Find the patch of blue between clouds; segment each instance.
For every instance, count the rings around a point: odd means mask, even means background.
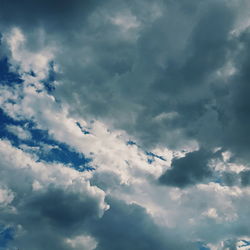
[[[213,177],[211,181],[215,183],[219,184],[223,186],[225,185],[226,186],[225,182],[224,184],[222,179],[222,177],[221,179],[220,173],[216,172],[217,175],[218,173],[218,176],[214,176],[214,179]]]
[[[19,75],[15,73],[10,70],[10,65],[8,61],[7,57],[5,57],[0,59],[0,84],[3,85],[13,86],[13,85],[22,83],[23,81],[19,76]]]
[[[70,165],[73,168],[79,171],[91,171],[95,169],[90,165],[92,160],[86,157],[82,154],[74,151],[71,147],[64,143],[59,142],[51,138],[46,130],[37,129],[33,121],[25,120],[16,120],[10,117],[0,108],[0,138],[4,139],[8,139],[15,147],[19,148],[23,145],[39,149],[31,153],[35,153],[38,158],[38,161],[44,161],[52,163],[61,163]],[[0,85],[4,85],[13,86],[16,84],[21,84],[23,81],[18,74],[14,73],[10,70],[11,65],[9,64],[8,60],[5,56],[4,58],[0,59]],[[47,78],[43,82],[45,89],[48,93],[52,92],[54,89],[53,85],[55,78],[54,63],[50,61],[49,68],[49,73]],[[12,125],[19,126],[26,130],[31,134],[31,138],[23,139],[20,138],[6,129],[6,125]],[[31,75],[35,77],[35,72],[30,72],[30,76]],[[88,134],[88,131],[82,130],[83,134]],[[45,146],[48,149],[44,150]]]
[[[243,247],[250,246],[250,241],[245,240],[241,240],[243,243],[244,244],[240,246],[240,248]]]
[[[128,142],[127,140],[127,145],[137,145],[136,142],[129,140]]]
[[[198,249],[201,250],[210,250],[210,248],[206,246],[207,245],[203,242],[199,242],[201,241],[197,242]]]
[[[151,152],[146,152],[148,151],[145,152],[147,156],[149,156],[147,160],[149,164],[152,164],[155,160],[155,158],[157,158],[163,161],[165,161],[167,160],[163,157],[158,155]]]
[[[167,161],[166,160],[163,156],[160,156],[151,152],[146,152],[146,155],[151,156],[149,157],[157,158],[163,161]]]
[[[211,249],[205,246],[202,246],[198,249],[201,250],[209,250]]]
[[[54,63],[52,60],[48,65],[48,75],[45,79],[40,81],[43,85],[44,89],[47,93],[52,94],[52,93],[55,89],[55,85],[56,75],[54,68]],[[33,77],[36,77],[36,75],[34,71],[30,71],[29,74],[30,75]],[[41,92],[43,91],[42,89],[38,89],[37,92]]]
[[[152,152],[145,151],[145,153],[148,157],[147,161],[150,165],[151,164],[155,161],[155,158],[157,158],[163,161],[167,161],[166,160],[163,156],[160,156]],[[126,144],[131,146],[135,145],[139,147],[139,148],[141,147],[137,145],[137,143],[131,140],[128,140]]]
[[[76,122],[76,124],[81,130],[83,134],[86,134],[84,135],[90,134],[90,132],[84,128],[82,127],[84,126],[80,126],[82,125],[78,122]]]
[[[44,143],[52,147],[49,151],[39,151],[38,155],[42,161],[43,160],[47,162],[59,162],[64,164],[68,164],[72,165],[73,168],[79,171],[91,171],[95,169],[89,165],[93,159],[85,157],[83,154],[76,152],[70,148],[67,144],[59,142],[50,138],[47,131],[38,129],[31,129],[30,131],[32,135],[33,140],[32,141],[36,143]]]
[[[8,245],[9,241],[13,240],[14,234],[14,229],[10,227],[5,227],[1,225],[0,228],[0,249],[6,249],[7,245]]]
[[[11,65],[9,62],[7,57],[2,57],[4,58],[0,58],[0,85],[4,85],[13,86],[17,84],[21,84],[23,81],[19,75],[11,70]],[[52,60],[49,64],[48,74],[47,78],[41,81],[45,89],[49,94],[52,93],[55,89],[54,83],[56,79],[56,73],[54,69],[54,63]],[[36,76],[35,72],[31,71],[28,73],[35,78]]]
[[[39,150],[34,151],[34,152],[38,158],[38,161],[44,161],[52,163],[58,163],[69,164],[75,169],[79,171],[91,171],[95,169],[90,165],[92,159],[86,157],[82,154],[73,150],[71,147],[64,143],[57,141],[50,137],[48,131],[36,128],[34,122],[26,120],[17,121],[5,114],[1,108],[0,110],[0,138],[4,139],[5,138],[11,141],[12,145],[19,148],[23,145],[33,148],[38,148]],[[12,125],[19,126],[27,130],[31,134],[31,138],[27,139],[22,139],[15,135],[10,132],[6,129],[6,125]]]

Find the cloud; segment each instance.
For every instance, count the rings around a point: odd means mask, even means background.
[[[31,139],[31,133],[30,135],[29,131],[23,129],[22,127],[13,125],[9,125],[5,127],[7,128],[6,129],[11,133],[12,133],[18,137],[23,140],[27,140]]]
[[[241,178],[241,182],[243,186],[247,186],[250,185],[250,171],[248,170],[246,171],[242,171],[240,174]]]
[[[235,44],[240,44],[239,37],[232,37],[231,33],[239,19],[237,14],[241,6],[225,1],[219,2],[199,3],[192,1],[185,3],[167,1],[163,4],[160,0],[153,4],[145,1],[144,5],[148,8],[141,9],[138,4],[131,2],[127,5],[109,2],[101,5],[92,3],[93,8],[83,7],[78,3],[68,7],[67,15],[76,11],[74,16],[66,26],[64,32],[57,26],[56,33],[49,32],[52,26],[48,24],[45,13],[41,21],[45,33],[42,35],[50,41],[56,41],[58,50],[54,53],[55,59],[61,70],[57,77],[60,82],[55,91],[56,97],[69,103],[70,112],[78,116],[101,119],[107,121],[117,128],[122,128],[132,135],[144,145],[150,148],[157,144],[166,145],[174,148],[189,144],[195,141],[205,146],[212,147],[222,146],[238,152],[236,146],[244,145],[240,142],[241,133],[234,133],[237,138],[228,141],[232,133],[230,128],[224,129],[227,116],[234,120],[233,114],[227,112],[228,102],[234,108],[231,98],[234,88],[233,83],[225,85],[225,81],[234,81],[233,76],[218,74],[231,60],[234,66],[236,58],[234,50]],[[137,25],[129,29],[134,35],[132,41],[121,35],[124,27],[113,20],[124,20],[129,16]],[[82,10],[84,18],[80,21],[77,8]],[[176,114],[170,119],[164,118],[163,114]],[[58,15],[58,20],[67,20],[63,14]],[[78,35],[72,34],[77,29]],[[150,18],[145,20],[145,14]],[[27,38],[31,34],[26,32]],[[66,37],[72,38],[65,41]],[[163,117],[160,121],[156,118]],[[146,13],[146,9],[152,9]],[[178,22],[172,21],[178,18]]]
[[[75,170],[71,169],[62,165],[50,165],[43,163],[38,163],[33,159],[31,155],[27,154],[22,151],[11,146],[9,142],[5,141],[1,141],[1,185],[8,187],[8,190],[1,188],[1,224],[8,225],[14,229],[14,236],[9,246],[22,248],[51,249],[70,249],[65,242],[66,238],[75,237],[87,231],[84,225],[86,221],[101,216],[108,207],[104,202],[104,193],[96,187],[91,187],[86,179],[84,181],[84,175]]]
[[[208,164],[212,154],[202,149],[188,153],[182,158],[173,159],[172,163],[171,168],[164,173],[159,179],[160,183],[167,185],[179,187],[184,187],[190,185],[194,185],[194,184],[203,182],[205,178],[211,177],[212,171]]]
[[[128,205],[121,201],[112,199],[112,200],[109,199],[110,208],[99,221],[90,226],[93,234],[98,239],[99,243],[96,249],[99,250],[108,249],[112,250],[119,249],[124,250],[129,249],[133,250],[150,249],[154,248],[159,250],[164,249],[194,249],[194,243],[186,241],[179,237],[178,234],[173,231],[168,231],[156,225],[143,208],[135,204]]]
[[[215,72],[222,67],[227,60],[226,56],[231,44],[229,34],[233,26],[234,16],[233,10],[224,3],[218,4],[213,1],[209,4],[200,4],[189,12],[185,12],[181,4],[167,2],[162,9],[161,14],[156,20],[149,20],[150,26],[142,22],[141,27],[138,31],[138,38],[131,43],[114,37],[112,41],[108,39],[106,30],[115,32],[111,24],[103,24],[97,19],[90,19],[90,25],[97,24],[99,28],[94,34],[104,38],[100,41],[90,36],[90,42],[86,41],[86,46],[78,48],[78,55],[74,61],[62,60],[66,57],[59,57],[59,62],[62,66],[62,84],[57,87],[56,94],[71,104],[72,112],[87,116],[108,120],[116,127],[124,129],[137,138],[140,142],[149,147],[159,144],[177,147],[187,143],[193,139],[206,144],[211,141],[206,135],[216,133],[220,134],[221,130],[218,114],[212,105],[215,98],[213,89],[218,85],[212,82],[212,77]],[[177,114],[171,119],[163,119],[159,122],[156,118],[165,113],[172,113]],[[172,18],[179,16],[178,22],[173,24]],[[140,21],[140,13],[133,12]],[[213,122],[208,129],[206,125],[208,121]],[[76,49],[71,52],[69,45],[67,53],[75,53]],[[212,145],[216,144],[218,140],[215,136]],[[89,34],[87,29],[82,36]],[[211,36],[205,37],[208,31]],[[123,71],[118,67],[123,65]],[[90,26],[91,32],[95,29]],[[213,23],[216,23],[216,30],[214,27]],[[135,6],[129,6],[132,10]],[[75,89],[74,94],[70,90]]]
[[[13,201],[14,197],[14,195],[11,190],[9,190],[5,188],[1,188],[0,191],[0,206],[5,206],[9,204]]]
[[[1,224],[14,232],[8,243],[10,248],[33,249],[195,249],[202,245],[215,249],[236,248],[249,234],[248,216],[249,190],[248,117],[249,39],[248,1],[223,0],[219,2],[214,0],[207,2],[194,0],[180,1],[119,1],[109,0],[104,2],[88,1],[10,1],[3,0],[0,12],[1,43],[0,102],[2,111],[1,140],[0,196]],[[91,171],[78,167],[86,159],[90,159]]]
[[[70,248],[78,250],[92,250],[96,248],[97,244],[97,242],[91,237],[87,235],[88,236],[82,235],[84,236],[78,236],[74,238],[70,239],[71,238],[66,239],[66,243],[68,244]]]
[[[50,6],[47,1],[34,4],[26,0],[21,6],[16,0],[11,6],[5,1],[1,16],[4,22],[21,28],[27,37],[25,46],[28,57],[35,58],[34,51],[40,51],[37,61],[44,57],[45,61],[52,58],[51,53],[59,68],[57,76],[58,82],[54,95],[59,99],[69,104],[70,111],[73,115],[100,119],[117,128],[125,130],[147,148],[152,148],[156,145],[163,145],[176,149],[191,144],[195,141],[208,148],[222,146],[239,154],[244,146],[243,138],[244,122],[236,118],[240,113],[236,109],[244,110],[247,103],[240,105],[235,100],[238,91],[244,90],[244,57],[236,55],[241,51],[237,45],[247,43],[247,35],[233,35],[244,17],[238,16],[245,1],[238,5],[233,1],[211,1],[207,3],[192,1],[185,2],[157,1],[153,3],[144,0],[142,9],[140,4],[130,1],[126,4],[110,1],[101,4],[94,1],[88,2],[75,1],[71,3],[64,1],[59,10],[55,8],[57,1]],[[7,12],[16,8],[23,14],[13,20],[8,19]],[[227,70],[229,61],[236,71],[230,75]],[[240,81],[242,87],[235,91],[235,81]],[[127,28],[123,24],[128,18],[130,22]],[[29,10],[33,10],[34,15],[25,15]],[[176,114],[169,119],[163,114]],[[245,28],[239,32],[248,34]],[[35,69],[36,64],[34,59],[32,63]],[[233,135],[232,131],[242,131],[238,132]],[[26,66],[30,63],[26,58]],[[244,52],[248,46],[243,47]]]
[[[2,3],[1,13],[0,14],[1,26],[3,29],[12,27],[17,25],[27,29],[30,31],[34,31],[34,29],[46,27],[44,28],[49,29],[52,31],[55,31],[59,29],[60,31],[67,30],[72,27],[80,21],[79,25],[83,22],[88,14],[96,5],[95,1],[85,1],[83,2],[78,0],[73,2],[66,1],[55,1],[52,3],[49,1],[44,1],[40,0],[35,3],[29,0],[25,0],[22,4],[18,1],[14,1],[10,4],[9,2],[4,0]],[[16,12],[16,10],[20,10],[17,14],[15,19],[11,19],[9,15],[11,13]]]

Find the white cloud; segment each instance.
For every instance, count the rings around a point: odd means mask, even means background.
[[[96,248],[97,244],[97,243],[94,238],[90,237],[92,236],[82,235],[84,236],[78,236],[72,239],[66,239],[66,243],[70,246],[70,249],[79,250],[94,250]]]
[[[12,191],[8,189],[4,188],[0,188],[0,206],[5,206],[9,204],[13,201],[14,197],[14,195]]]
[[[4,34],[4,42],[6,42],[11,52],[11,63],[14,70],[18,70],[20,74],[27,78],[28,77],[26,74],[31,72],[31,71],[35,73],[38,80],[41,80],[47,76],[47,67],[48,63],[52,60],[55,48],[45,48],[37,53],[32,52],[26,49],[26,39],[21,30],[17,27],[12,29],[8,34]],[[40,39],[42,39],[43,34],[41,30],[40,35]],[[29,77],[31,82],[33,77]]]
[[[23,140],[27,140],[31,139],[32,136],[31,136],[30,132],[24,129],[20,126],[11,125],[7,125],[6,128],[10,133],[12,133],[18,137]]]

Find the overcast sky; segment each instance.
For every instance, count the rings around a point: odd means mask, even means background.
[[[250,249],[250,94],[250,2],[246,0],[126,0],[0,0],[0,250],[215,250],[245,250]]]

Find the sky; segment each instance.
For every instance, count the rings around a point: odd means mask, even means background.
[[[138,0],[73,0],[0,0],[0,250],[246,250],[250,249],[250,153],[250,2],[246,0]]]

